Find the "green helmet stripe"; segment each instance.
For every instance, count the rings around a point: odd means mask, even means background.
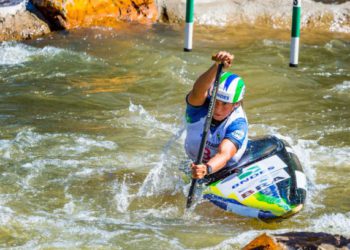
[[[242,93],[243,87],[244,87],[244,83],[242,79],[240,78],[238,81],[236,88],[235,93],[233,100],[233,103],[236,103],[239,99]]]
[[[221,76],[220,79],[220,83],[224,82],[224,81],[232,74],[228,72],[224,72]]]

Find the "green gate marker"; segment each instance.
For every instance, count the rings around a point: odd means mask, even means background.
[[[184,51],[189,52],[192,50],[192,45],[193,27],[193,22],[194,4],[194,0],[187,0],[186,3],[186,17],[185,34],[185,38]]]
[[[301,0],[293,0],[293,4],[292,25],[291,37],[290,56],[290,62],[289,66],[292,67],[297,67],[298,65],[299,47],[300,27],[301,6]]]

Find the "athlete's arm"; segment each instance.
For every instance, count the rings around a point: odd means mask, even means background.
[[[212,170],[213,173],[218,171],[223,168],[230,159],[235,155],[237,151],[237,147],[236,146],[233,142],[228,139],[224,139],[220,144],[218,148],[218,152],[206,163],[211,166]],[[193,162],[191,166],[192,170],[192,177],[195,179],[200,179],[204,178],[204,176],[208,174],[207,171],[207,167],[205,164],[201,164],[195,165]]]
[[[234,58],[232,54],[229,53],[224,51],[220,51],[212,58],[217,62],[214,64],[205,72],[197,79],[193,86],[193,87],[188,96],[188,103],[193,106],[199,106],[203,105],[207,97],[208,93],[208,91],[211,87],[215,79],[216,74],[219,62],[220,63],[224,63],[224,68],[230,67]]]

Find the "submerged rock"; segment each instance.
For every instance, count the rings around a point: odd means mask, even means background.
[[[265,250],[277,250],[300,249],[322,249],[327,250],[340,249],[345,250],[350,249],[350,239],[344,237],[339,235],[333,235],[325,233],[303,232],[292,232],[288,233],[271,235],[263,234],[256,238],[243,248],[243,250],[250,250],[254,249]]]
[[[46,34],[50,32],[50,28],[45,21],[42,15],[29,4],[26,4],[26,1],[9,1],[7,2],[3,2],[0,6],[0,41],[9,40],[17,40],[28,39]]]
[[[104,26],[111,27],[115,27],[122,21],[134,21],[144,23],[155,22],[157,19],[157,9],[154,0],[114,0],[116,1],[108,0],[75,0],[70,1],[60,0],[31,0],[35,5],[51,23],[53,29],[69,29],[79,27]]]

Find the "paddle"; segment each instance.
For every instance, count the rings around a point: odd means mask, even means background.
[[[218,66],[212,93],[212,96],[209,104],[208,111],[203,130],[202,138],[199,150],[196,161],[195,162],[196,165],[202,163],[203,158],[204,150],[206,143],[211,122],[214,111],[217,92],[220,80],[220,76],[222,71],[223,65],[221,62]],[[186,207],[187,209],[191,207],[195,189],[197,185],[197,179],[192,178],[191,187],[190,185],[189,193],[187,198],[187,202]]]

